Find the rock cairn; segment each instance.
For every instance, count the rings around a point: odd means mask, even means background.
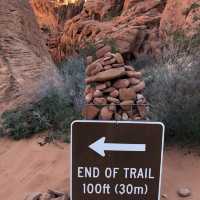
[[[132,66],[126,65],[122,56],[120,53],[114,53],[108,52],[104,54],[102,51],[103,56],[94,61],[91,56],[87,57],[86,78],[85,80],[86,84],[85,93],[84,91],[86,105],[85,105],[83,113],[85,119],[92,120],[96,119],[103,120],[140,120],[145,119],[146,111],[147,107],[146,100],[142,93],[145,87],[145,84],[142,80],[142,73],[135,70]]]

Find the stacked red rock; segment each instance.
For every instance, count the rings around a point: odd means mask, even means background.
[[[143,95],[141,94],[145,87],[145,83],[141,80],[142,76],[142,72],[137,72],[133,67],[125,64],[122,55],[119,53],[114,54],[109,52],[100,58],[94,61],[92,57],[87,57],[86,79],[85,98],[86,106],[85,106],[83,114],[86,119],[115,120],[138,120],[145,119],[146,105],[146,101]]]

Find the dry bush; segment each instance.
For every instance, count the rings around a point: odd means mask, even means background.
[[[70,102],[78,112],[81,112],[83,108],[84,104],[84,96],[83,92],[85,87],[85,67],[84,58],[82,57],[75,57],[68,60],[66,60],[59,64],[58,69],[59,67],[60,73],[64,83],[64,87],[61,89],[63,90],[62,92],[67,95]]]
[[[179,46],[175,43],[171,49],[167,48],[164,52],[160,59],[148,68],[146,68],[145,78],[147,87],[146,86],[145,94],[151,106],[149,115],[150,119],[155,120],[162,121],[166,126],[166,137],[167,141],[172,142],[180,142],[185,144],[190,143],[200,143],[200,60],[198,57],[199,49],[190,46],[186,49]]]

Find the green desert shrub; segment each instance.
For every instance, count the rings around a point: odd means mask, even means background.
[[[112,53],[116,53],[120,51],[119,50],[116,42],[114,38],[107,38],[109,37],[105,38],[104,37],[103,42],[104,44],[110,46],[111,47],[111,51]]]
[[[143,55],[139,56],[137,59],[129,60],[128,60],[127,64],[133,66],[135,70],[143,70],[147,68],[155,63],[155,59],[152,56],[148,55]]]
[[[164,43],[163,48],[164,52],[163,54],[165,58],[172,58],[177,59],[177,54],[179,58],[182,54],[182,57],[186,55],[191,55],[195,53],[200,50],[200,30],[199,28],[195,30],[193,35],[189,37],[185,35],[187,34],[182,30],[177,30],[174,32],[168,33],[169,37],[168,38]],[[165,56],[168,55],[169,57]]]
[[[190,5],[190,6],[183,10],[182,14],[187,16],[192,10],[197,9],[200,7],[200,4],[199,4],[195,2]]]
[[[79,58],[75,58],[63,61],[58,67],[60,72],[60,75],[63,80],[63,84],[58,88],[53,88],[48,90],[39,101],[31,105],[27,105],[4,113],[2,116],[2,128],[0,131],[0,135],[2,136],[6,135],[18,140],[22,138],[28,138],[37,133],[43,131],[48,130],[49,134],[54,138],[64,138],[65,140],[69,138],[69,130],[71,122],[76,119],[80,119],[80,113],[82,109],[83,103],[84,73],[84,59],[77,57]]]
[[[133,66],[137,69],[143,69],[146,86],[144,93],[147,98],[150,105],[150,109],[149,116],[150,120],[162,121],[166,127],[166,139],[168,142],[183,143],[185,144],[190,143],[200,143],[200,61],[199,57],[200,37],[199,31],[191,38],[186,37],[183,32],[177,31],[172,34],[167,43],[163,45],[163,50],[161,55],[154,60],[147,56],[143,57],[132,62]]]
[[[49,130],[56,137],[59,135],[66,135],[68,131],[71,122],[79,116],[75,111],[73,107],[69,102],[68,97],[56,91],[49,91],[47,95],[35,104],[31,105],[4,113],[2,117],[3,124],[3,128],[7,135],[17,140],[23,138],[28,138],[35,134],[41,131]]]
[[[121,15],[123,9],[124,1],[125,0],[115,0],[115,6],[108,10],[107,14],[103,17],[103,21],[109,21],[116,17]]]
[[[200,143],[200,75],[200,62],[197,57],[188,55],[184,57],[176,57],[176,59],[167,59],[161,60],[152,67],[149,67],[146,71],[145,78],[147,86],[145,90],[145,94],[151,106],[150,107],[149,118],[152,120],[156,120],[161,121],[165,124],[166,128],[166,138],[168,142],[174,142],[178,143],[180,142],[185,144],[190,143]]]
[[[85,41],[85,43],[84,48],[80,48],[79,46],[77,52],[79,53],[80,57],[83,57],[92,56],[94,60],[97,59],[96,53],[98,49],[97,48],[94,42]],[[111,52],[113,53],[117,53],[119,50],[116,42],[115,39],[106,37],[103,39],[102,40],[102,44],[107,45],[111,47]]]
[[[80,56],[83,57],[92,56],[95,60],[96,58],[96,53],[97,49],[95,43],[88,41],[86,41],[84,47],[85,48],[78,47],[78,48],[77,50]]]
[[[0,138],[6,136],[3,134],[5,134],[3,129],[0,125]]]
[[[83,92],[85,87],[85,81],[84,83],[85,77],[85,65],[84,58],[82,57],[76,57],[71,59],[65,60],[61,63],[58,66],[64,84],[63,89],[63,93],[67,95],[69,100],[75,109],[76,111],[81,112],[82,109],[84,104],[84,96]]]

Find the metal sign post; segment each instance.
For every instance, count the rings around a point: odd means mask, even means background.
[[[126,121],[91,121],[83,120],[73,122],[71,126],[72,133],[71,137],[72,141],[71,150],[71,200],[118,200],[160,200],[160,190],[164,136],[164,124],[157,122],[148,122]]]

